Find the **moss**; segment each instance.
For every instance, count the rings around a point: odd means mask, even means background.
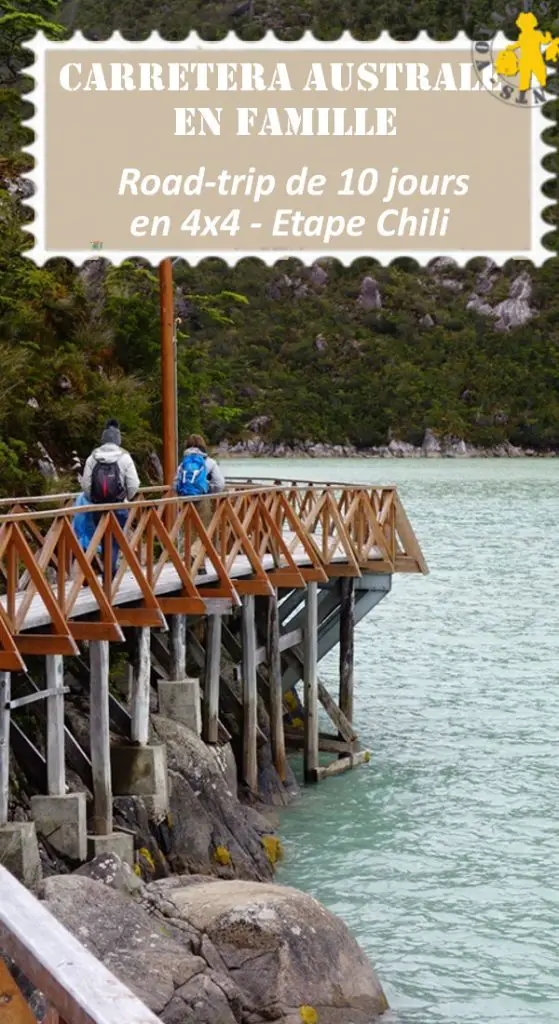
[[[284,852],[280,839],[274,835],[265,835],[261,837],[261,842],[264,848],[267,857],[271,865],[274,865],[283,858]]]
[[[231,855],[229,851],[226,847],[222,845],[218,845],[215,850],[214,854],[214,858],[216,862],[223,866],[232,866],[232,860]]]
[[[155,871],[155,865],[151,852],[146,848],[144,847],[139,849],[138,854],[140,861],[143,861],[148,872],[153,874]]]
[[[299,1012],[301,1020],[304,1024],[317,1024],[318,1020],[318,1014],[315,1008],[307,1005],[304,1005],[299,1008]]]
[[[285,695],[284,700],[286,704],[290,711],[297,710],[298,706],[298,702],[295,694],[293,690],[289,690]]]

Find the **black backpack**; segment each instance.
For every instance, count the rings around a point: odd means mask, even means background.
[[[126,501],[126,493],[118,461],[106,462],[99,459],[94,466],[91,483],[91,501],[95,504],[111,504]]]

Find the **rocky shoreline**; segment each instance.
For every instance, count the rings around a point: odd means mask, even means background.
[[[449,459],[472,458],[553,458],[559,456],[559,450],[539,450],[514,446],[509,440],[491,447],[478,447],[456,437],[438,437],[432,430],[427,430],[421,445],[417,446],[402,440],[394,439],[384,446],[359,448],[350,444],[331,444],[309,441],[291,443],[271,442],[258,436],[234,443],[223,442],[214,450],[217,458],[362,458],[372,459],[411,458],[445,458]]]

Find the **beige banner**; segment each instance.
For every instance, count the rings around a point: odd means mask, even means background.
[[[531,201],[532,112],[509,106],[480,86],[468,52],[444,51],[363,51],[244,48],[211,52],[192,49],[79,50],[68,46],[45,53],[45,164],[38,186],[44,188],[44,250],[50,254],[98,250],[130,254],[164,250],[170,254],[279,251],[304,252],[492,252],[527,253],[532,245],[534,214]],[[312,65],[321,64],[324,84],[316,72],[310,81],[328,86],[326,91],[308,88]],[[454,80],[457,89],[433,89],[445,64],[445,82]],[[286,67],[290,89],[278,87],[287,80],[276,72],[278,61]],[[210,62],[205,81],[190,65]],[[377,68],[378,87],[370,90],[372,62]],[[398,65],[393,73],[378,71],[384,64]],[[241,65],[262,65],[260,72],[243,69]]]

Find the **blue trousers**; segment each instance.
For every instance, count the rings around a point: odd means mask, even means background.
[[[117,570],[119,554],[119,546],[114,536],[112,539],[111,566],[112,577],[114,578]],[[128,511],[124,509],[122,510],[115,510],[114,514],[120,526],[124,529],[128,516]],[[98,525],[104,513],[94,513],[93,516],[96,527]],[[105,539],[103,539],[103,558],[105,554]]]

